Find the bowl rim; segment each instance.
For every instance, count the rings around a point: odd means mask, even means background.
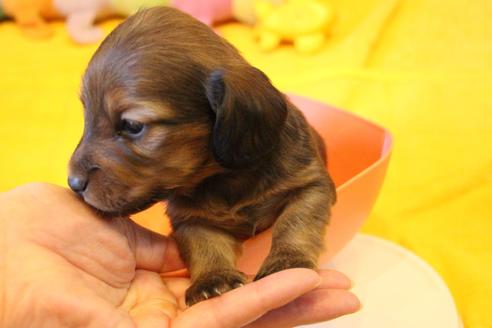
[[[316,104],[350,117],[359,121],[368,126],[379,129],[384,133],[382,150],[379,158],[371,164],[341,184],[336,188],[338,192],[347,188],[361,177],[376,169],[378,167],[383,163],[387,161],[391,155],[394,143],[394,137],[390,131],[382,126],[356,114],[321,101],[292,93],[287,93],[286,96],[296,104],[296,99]]]

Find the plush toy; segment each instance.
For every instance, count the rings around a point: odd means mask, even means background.
[[[100,40],[103,36],[103,31],[93,25],[96,19],[103,18],[111,14],[110,6],[108,0],[86,0],[82,1],[76,0],[51,0],[54,2],[54,6],[66,20],[67,29],[70,36],[75,42],[83,44],[92,43]]]
[[[255,4],[255,11],[257,22],[256,28],[259,39],[259,43],[262,48],[266,50],[271,50],[277,48],[282,41],[293,42],[296,49],[303,53],[312,53],[319,49],[324,44],[329,25],[333,19],[333,12],[330,6],[326,2],[318,0],[287,0],[283,3],[279,5],[274,5],[269,1],[261,0],[257,0]]]
[[[255,24],[254,4],[255,0],[169,0],[165,1],[161,0],[112,0],[113,6],[118,8],[116,11],[123,16],[128,16],[136,12],[139,8],[157,5],[167,5],[175,7],[189,14],[210,26],[216,23],[233,19],[250,24]],[[286,0],[269,0],[270,3],[279,4]]]
[[[12,18],[16,21],[27,36],[38,38],[52,36],[52,31],[46,20],[61,18],[66,20],[68,33],[74,41],[81,44],[95,43],[103,38],[103,31],[95,25],[95,21],[116,15],[125,17],[134,13],[139,9],[158,5],[173,6],[195,17],[208,25],[227,20],[234,19],[250,24],[254,24],[256,20],[254,9],[254,0],[0,0],[0,19],[5,15]],[[268,2],[279,4],[286,0],[268,0]]]
[[[231,9],[233,0],[152,0],[111,0],[111,4],[114,11],[121,16],[128,16],[136,12],[138,9],[148,7],[160,5],[173,6],[195,17],[208,25],[211,25],[217,22],[232,18],[232,14]]]
[[[297,49],[303,52],[311,52],[320,47],[324,41],[326,28],[332,18],[331,8],[320,2],[326,0],[0,0],[0,19],[3,11],[6,16],[11,17],[17,22],[26,35],[37,38],[50,36],[53,32],[45,21],[60,18],[65,18],[69,34],[75,42],[82,44],[95,43],[103,38],[103,31],[95,25],[96,20],[102,19],[112,16],[129,16],[141,8],[156,6],[173,6],[195,17],[208,25],[227,20],[236,19],[245,23],[256,24],[261,47],[268,50],[277,47],[282,40],[288,40],[293,41]]]
[[[231,0],[209,0],[205,1],[181,0],[86,0],[82,1],[78,0],[53,0],[58,11],[66,18],[68,31],[72,38],[77,42],[83,44],[93,43],[99,41],[103,36],[102,30],[94,25],[96,20],[115,15],[126,17],[134,13],[139,9],[155,6],[174,6],[188,13],[201,20],[205,23],[211,25],[215,22],[226,19],[231,17]]]
[[[216,23],[234,19],[238,21],[252,25],[256,22],[255,9],[255,0],[173,0],[171,5],[195,17],[208,25],[212,25]],[[281,4],[286,0],[263,0],[273,4]]]
[[[158,5],[167,5],[169,1],[165,0],[82,0],[53,0],[54,6],[62,16],[66,18],[67,29],[70,35],[75,42],[82,44],[88,44],[96,42],[102,39],[104,34],[100,28],[95,26],[95,21],[109,17],[119,15],[127,16],[127,12],[135,11],[141,7],[146,7]]]
[[[94,26],[95,20],[117,15],[127,15],[141,7],[146,7],[158,5],[168,5],[171,0],[0,0],[0,19],[4,15],[12,19],[18,24],[25,35],[35,38],[43,38],[51,36],[54,33],[47,23],[47,20],[66,18],[68,31],[73,40],[82,44],[98,42],[103,36],[102,30]]]
[[[3,0],[3,9],[5,16],[12,17],[21,28],[24,34],[31,37],[38,38],[44,38],[52,35],[52,31],[46,22],[46,20],[59,18],[59,15],[53,5],[53,0]]]
[[[213,0],[201,1],[179,0],[174,0],[171,5],[175,7],[182,11],[187,13],[198,19],[204,23],[210,26],[215,23],[231,19],[232,17],[232,4],[234,0]]]

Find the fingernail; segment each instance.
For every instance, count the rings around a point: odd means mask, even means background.
[[[352,312],[356,312],[360,311],[363,307],[363,306],[359,299],[355,295],[351,293],[351,296],[347,298],[347,305],[351,310],[352,308]]]

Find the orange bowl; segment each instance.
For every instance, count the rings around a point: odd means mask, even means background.
[[[332,211],[332,216],[325,239],[325,250],[321,256],[320,263],[327,261],[352,239],[368,216],[376,200],[386,174],[392,147],[392,138],[390,133],[385,129],[352,114],[334,108],[328,105],[298,96],[290,95],[290,99],[298,108],[302,110],[310,124],[318,131],[325,141],[328,151],[328,169],[337,186],[338,200]],[[238,262],[238,268],[248,274],[254,275],[269,252],[271,244],[271,228],[246,241],[243,245],[243,253]],[[169,234],[171,230],[168,218],[165,215],[165,204],[158,204],[148,210],[134,216],[134,220],[148,228],[163,234]]]

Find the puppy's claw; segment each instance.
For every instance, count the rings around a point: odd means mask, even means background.
[[[239,288],[244,286],[244,283],[235,283],[233,286],[234,289]]]
[[[226,271],[208,273],[196,279],[186,292],[186,303],[189,307],[194,304],[223,294],[228,291],[242,286],[246,281],[246,276],[241,272],[234,270],[224,270]]]

